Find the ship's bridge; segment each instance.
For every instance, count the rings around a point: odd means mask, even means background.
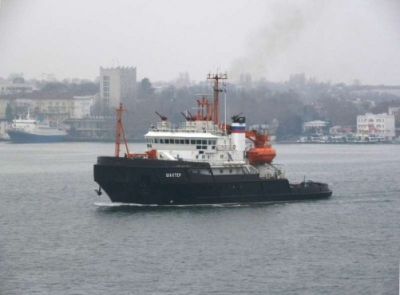
[[[217,135],[210,132],[206,132],[156,131],[149,131],[145,136],[148,149],[153,149],[157,150],[160,159],[177,160],[201,161],[216,162],[226,162],[224,161],[234,160],[232,156],[235,149],[230,137],[226,135]]]

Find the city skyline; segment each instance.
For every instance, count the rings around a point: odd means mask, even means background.
[[[350,83],[357,79],[366,84],[400,84],[400,29],[398,15],[400,6],[395,0],[338,2],[300,1],[285,3],[278,1],[254,1],[250,3],[243,1],[222,1],[215,3],[208,1],[186,3],[177,0],[167,3],[160,1],[116,1],[111,4],[103,1],[86,1],[82,3],[75,1],[53,3],[49,0],[15,1],[4,0],[0,5],[0,76],[5,77],[12,73],[23,72],[27,78],[38,78],[44,73],[53,73],[58,79],[73,78],[93,79],[98,76],[99,67],[130,65],[138,67],[138,79],[148,77],[154,81],[175,79],[180,72],[188,72],[192,80],[201,81],[209,71],[227,71],[234,80],[242,73],[249,73],[255,79],[263,77],[271,81],[286,81],[291,73],[304,73],[321,81],[326,81]]]

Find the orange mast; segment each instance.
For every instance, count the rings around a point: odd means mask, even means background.
[[[219,92],[222,92],[223,90],[219,88],[219,80],[226,80],[227,78],[227,74],[220,74],[216,73],[218,74],[208,74],[208,75],[207,79],[212,80],[214,80],[214,86],[213,88],[214,92],[214,96],[213,115],[213,120],[216,125],[219,125],[220,121],[219,116]]]
[[[123,108],[123,104],[121,103],[120,102],[119,108],[116,109],[117,117],[116,131],[115,146],[115,157],[119,157],[120,151],[121,137],[124,142],[127,154],[128,156],[129,154],[129,150],[126,139],[125,134],[124,126],[123,125],[122,118],[123,112],[127,110]]]

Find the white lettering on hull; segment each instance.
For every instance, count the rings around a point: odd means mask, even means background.
[[[181,177],[181,173],[176,172],[174,173],[166,173],[166,177],[169,178],[177,178]]]

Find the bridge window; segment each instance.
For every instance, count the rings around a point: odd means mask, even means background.
[[[191,140],[190,143],[192,144],[196,144],[196,140]]]
[[[169,144],[170,143],[170,139],[165,139],[165,144]]]
[[[185,144],[189,144],[189,140],[187,138],[185,141]]]

